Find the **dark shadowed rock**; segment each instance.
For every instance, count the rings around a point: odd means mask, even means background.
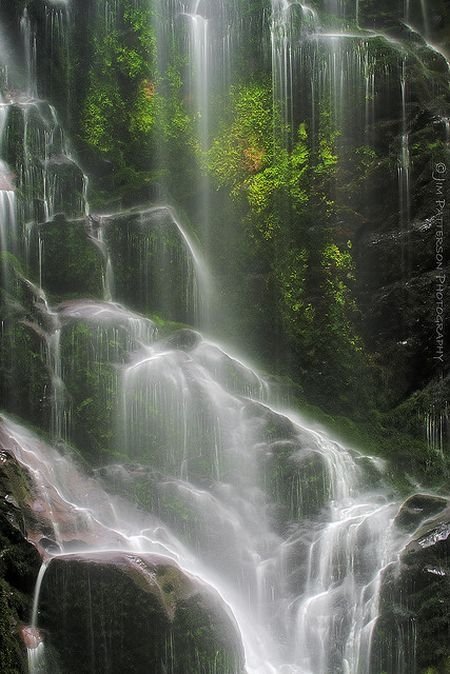
[[[30,493],[30,485],[27,477],[13,457],[7,452],[0,450],[0,623],[0,671],[4,674],[25,674],[28,670],[27,666],[24,639],[27,633],[22,630],[22,626],[29,621],[31,613],[31,604],[35,582],[40,566],[40,558],[35,548],[25,539],[22,509]]]
[[[422,522],[427,518],[431,517],[441,511],[447,504],[447,500],[441,497],[428,494],[415,494],[407,499],[401,507],[396,519],[396,524],[402,528],[409,530],[413,530]]]
[[[400,645],[405,656],[401,674],[415,671],[446,672],[450,656],[448,636],[450,628],[450,613],[448,609],[450,602],[450,509],[444,507],[439,514],[418,528],[413,538],[403,551],[398,565],[392,565],[384,572],[380,608],[380,617],[376,627],[373,654],[374,671],[382,671],[388,674],[399,674],[397,656]],[[405,503],[399,514],[400,522],[406,526],[411,526],[414,517],[422,519],[438,508],[440,500],[445,505],[447,501],[425,495],[415,495]]]
[[[41,625],[48,635],[47,642],[55,653],[65,674],[107,672],[111,674],[136,673],[164,674],[169,671],[175,674],[240,674],[243,670],[243,655],[238,632],[233,618],[229,616],[218,596],[198,580],[188,575],[167,558],[123,552],[111,553],[105,552],[61,557],[52,561],[44,579],[41,598]]]

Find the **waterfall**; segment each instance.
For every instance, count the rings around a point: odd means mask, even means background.
[[[195,3],[192,14],[186,12],[186,17],[189,23],[189,51],[190,73],[190,86],[198,119],[199,136],[202,149],[206,149],[208,140],[209,97],[210,57],[210,32],[207,18],[198,13],[200,0]]]
[[[33,608],[31,622],[28,635],[29,639],[31,636],[31,642],[27,648],[27,654],[29,674],[39,674],[45,670],[45,646],[37,627],[38,623],[38,614],[40,593],[45,573],[48,565],[44,562],[41,566],[37,579],[33,600]]]
[[[46,674],[63,653],[50,628],[66,622],[65,598],[50,606],[52,586],[72,591],[62,569],[81,568],[89,605],[84,657],[90,672],[98,668],[97,629],[104,645],[115,640],[102,605],[95,606],[89,566],[127,573],[148,605],[158,599],[170,624],[157,672],[175,673],[174,596],[180,590],[185,607],[201,586],[222,609],[235,641],[235,664],[222,665],[217,650],[206,669],[196,665],[199,674],[377,674],[373,662],[374,636],[382,610],[383,584],[411,539],[412,531],[398,525],[400,503],[384,460],[363,454],[297,412],[282,386],[213,333],[211,314],[227,310],[215,262],[236,269],[213,238],[212,217],[225,229],[229,212],[212,213],[214,186],[207,166],[212,142],[223,121],[216,108],[227,104],[244,69],[237,53],[246,39],[244,26],[266,33],[253,52],[266,60],[264,73],[272,99],[270,145],[288,164],[301,132],[313,177],[332,183],[324,209],[341,208],[349,223],[332,218],[313,224],[315,204],[305,199],[308,221],[282,203],[279,227],[291,216],[299,240],[316,240],[319,257],[332,227],[337,231],[329,273],[345,276],[333,298],[333,310],[346,303],[354,278],[338,254],[373,204],[360,212],[346,193],[350,174],[355,181],[354,192],[368,193],[371,176],[391,167],[400,233],[408,233],[412,223],[413,126],[408,79],[410,62],[396,37],[364,27],[364,2],[337,0],[305,3],[287,0],[272,0],[269,7],[244,15],[240,3],[222,0],[155,0],[151,16],[138,13],[146,3],[127,3],[127,40],[132,22],[148,21],[154,70],[150,98],[160,97],[151,115],[167,115],[161,100],[177,79],[177,122],[188,129],[189,193],[179,208],[170,197],[168,168],[185,157],[167,158],[170,142],[165,119],[156,119],[152,176],[145,172],[145,152],[131,178],[146,183],[137,200],[125,193],[107,202],[109,178],[127,186],[130,180],[123,146],[119,158],[99,148],[97,158],[85,138],[78,144],[92,170],[90,183],[64,131],[75,106],[71,81],[76,6],[68,0],[48,0],[25,7],[18,26],[17,65],[0,40],[0,234],[2,302],[8,313],[1,332],[14,320],[23,332],[11,333],[11,343],[30,349],[41,381],[32,381],[48,414],[20,420],[13,405],[0,415],[0,445],[24,473],[23,533],[42,555],[28,627],[23,628],[30,674]],[[251,178],[262,176],[261,201],[283,181],[282,171],[267,164],[264,149],[260,167],[253,167],[226,204],[238,203],[245,229]],[[354,179],[372,150],[375,158],[386,140],[375,135],[384,93],[396,117],[391,164],[372,161],[373,173]],[[90,5],[89,19],[112,44],[125,17],[120,0],[95,0]],[[429,453],[443,457],[449,410],[430,409],[422,418]],[[266,253],[273,231],[252,240],[252,274],[263,277],[262,288],[273,290],[266,278],[277,257]],[[113,86],[122,87],[126,69],[138,69],[138,45],[125,65],[125,49],[115,44],[102,76],[117,60],[122,69]],[[392,656],[402,673],[413,658],[409,631]],[[306,282],[324,295],[332,281],[314,278],[313,258],[305,254]],[[236,147],[229,148],[238,173],[245,173],[241,158],[251,149],[237,132]],[[291,289],[281,289],[298,314],[312,312]],[[424,37],[431,33],[429,3],[420,2]],[[303,164],[296,175],[289,164],[289,189],[299,189]],[[405,1],[404,19],[417,25],[411,2]],[[185,637],[194,641],[201,629],[190,625],[188,615]],[[449,139],[450,120],[438,117],[439,125]],[[40,38],[44,31],[48,52],[44,68]],[[61,102],[58,80],[67,85],[67,101]],[[303,270],[288,268],[289,281],[298,280]],[[158,585],[158,570],[166,564],[168,577]],[[362,350],[352,333],[353,354]],[[48,438],[26,428],[27,420]],[[292,244],[282,240],[277,256]],[[108,672],[110,652],[101,653]],[[145,635],[144,624],[129,628]],[[271,331],[281,327],[269,316]],[[94,625],[94,608],[103,618]],[[33,12],[42,11],[42,25]],[[172,75],[175,62],[180,81]]]
[[[130,304],[140,301],[152,311],[173,320],[183,321],[198,326],[204,324],[207,314],[212,284],[206,265],[195,244],[170,206],[162,204],[145,209],[100,216],[98,223],[96,238],[100,243],[106,263],[106,280],[113,299]],[[123,267],[124,250],[127,256],[135,258],[137,263],[135,286],[132,288],[120,278],[127,272]],[[148,265],[148,259],[153,260],[153,265]]]
[[[36,56],[36,51],[37,47],[36,42],[36,34],[32,26],[27,7],[25,7],[20,23],[21,30],[24,47],[26,70],[26,93],[31,98],[37,98],[37,93]]]
[[[4,252],[16,252],[18,234],[17,227],[17,207],[14,180],[14,176],[10,168],[3,159],[5,155],[5,137],[8,121],[9,109],[8,105],[2,103],[0,106],[0,250]],[[2,274],[4,278],[5,285],[8,286],[8,278],[7,280],[8,269],[7,260],[3,256],[2,265]]]
[[[400,83],[401,91],[402,117],[401,141],[398,173],[399,177],[399,193],[400,215],[400,225],[402,229],[407,230],[410,224],[410,212],[411,208],[410,199],[410,160],[409,139],[407,107],[406,63],[404,60],[402,68]]]
[[[90,529],[101,527],[104,549],[120,548],[138,553],[163,551],[190,572],[210,582],[233,609],[243,640],[249,672],[326,672],[332,666],[351,672],[367,670],[371,631],[377,615],[377,594],[382,566],[391,560],[399,543],[390,540],[389,531],[395,507],[379,493],[371,498],[360,492],[361,471],[347,450],[320,433],[308,429],[298,418],[285,416],[250,395],[267,395],[267,389],[251,369],[223,353],[216,346],[201,342],[188,355],[167,345],[160,355],[151,351],[124,371],[124,433],[131,445],[131,453],[152,451],[145,439],[151,426],[142,429],[143,436],[138,439],[136,424],[151,422],[149,418],[142,419],[143,411],[150,403],[173,438],[165,446],[162,434],[158,446],[171,448],[171,453],[154,458],[154,464],[161,472],[154,504],[154,522],[121,510],[121,506],[80,473],[66,459],[5,417],[2,430],[9,438],[8,446],[31,471],[45,498],[61,514],[48,510],[56,536],[57,549],[64,551],[67,534],[59,523],[65,507],[76,511],[81,539],[91,538]],[[331,509],[326,506],[310,541],[303,540],[303,526],[291,524],[291,535],[285,540],[271,530],[270,503],[262,490],[261,471],[271,454],[277,462],[278,445],[291,443],[290,456],[298,463],[299,479],[314,454],[316,469],[322,465],[324,485],[316,492],[299,494],[298,508],[320,508],[331,497]],[[272,445],[263,442],[269,412],[272,423],[282,424]],[[183,510],[192,513],[184,528],[179,518]],[[309,559],[305,571],[297,565],[296,559]],[[225,358],[228,364],[224,378],[218,376]],[[336,642],[333,635],[339,625],[340,637]],[[246,398],[236,397],[239,390],[246,393]],[[198,427],[194,427],[193,415],[198,415]],[[298,583],[305,587],[298,598]],[[179,503],[179,516],[171,504]],[[279,641],[276,634],[290,635]],[[338,604],[344,613],[336,614]]]
[[[274,101],[275,109],[279,104],[281,108],[281,122],[282,128],[291,129],[292,134],[294,119],[294,94],[296,83],[294,76],[298,71],[297,61],[302,52],[302,41],[311,33],[317,32],[319,24],[317,14],[313,8],[305,4],[288,2],[284,0],[273,0],[272,5],[271,39],[272,51],[272,69],[274,85]]]

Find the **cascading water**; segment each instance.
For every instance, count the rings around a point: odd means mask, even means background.
[[[401,226],[405,228],[409,227],[410,217],[410,161],[409,140],[407,110],[407,105],[406,62],[403,63],[400,84],[401,88],[402,110],[402,122],[401,145],[399,164],[399,179],[400,201],[400,212]]]
[[[132,305],[137,303],[162,316],[200,326],[205,323],[211,287],[208,271],[193,241],[187,233],[171,207],[167,205],[158,205],[147,209],[99,216],[96,222],[89,221],[94,238],[104,255],[106,269],[104,277],[105,297],[111,295],[112,299]],[[128,277],[129,271],[124,266],[124,260],[137,260],[137,278],[142,279],[142,283],[136,282],[131,288]],[[148,265],[148,260],[153,260],[152,265]]]
[[[8,122],[9,106],[0,101],[0,246],[2,251],[16,252],[17,242],[17,210],[14,180],[14,176],[6,162],[3,160],[4,154],[5,138],[5,134]],[[2,269],[5,283],[7,284],[7,267],[3,262]]]
[[[0,102],[0,244],[2,252],[23,251],[27,270],[39,280],[39,288],[16,273],[32,292],[35,322],[27,321],[44,345],[44,359],[49,375],[50,437],[67,451],[59,453],[7,415],[0,419],[1,444],[27,471],[32,482],[34,519],[27,523],[27,534],[45,559],[37,580],[28,638],[28,666],[31,674],[51,672],[47,633],[48,605],[41,611],[51,566],[75,562],[125,560],[149,582],[152,554],[213,588],[242,639],[247,674],[371,674],[373,636],[379,612],[383,572],[397,558],[408,537],[393,523],[398,507],[385,486],[383,462],[349,449],[280,404],[267,380],[241,358],[190,328],[177,325],[166,335],[155,326],[162,318],[204,328],[212,293],[207,267],[194,241],[171,206],[162,203],[115,213],[89,214],[86,196],[87,180],[71,153],[54,107],[38,97],[36,33],[25,8],[20,25],[23,38],[24,85],[20,93],[4,85],[5,104]],[[328,110],[344,166],[347,137],[369,144],[376,114],[377,90],[390,83],[391,71],[378,69],[379,34],[359,31],[360,3],[324,2],[327,11],[341,19],[340,32],[324,30],[313,5],[272,0],[271,30],[275,134],[288,149],[301,119],[308,119],[316,145]],[[174,25],[185,22],[180,48],[187,69],[187,105],[196,122],[197,154],[205,158],[212,127],[211,92],[227,88],[233,68],[231,27],[239,24],[234,3],[220,3],[217,12],[208,1],[161,3],[155,21],[159,41],[180,35]],[[85,242],[101,278],[100,299],[64,299],[59,283],[48,275],[49,257],[62,251],[51,240],[56,229]],[[93,440],[82,433],[85,415],[98,413],[97,407],[109,412],[103,433],[119,463],[98,468],[88,477],[70,456],[66,442],[85,450]],[[392,71],[400,69],[402,124],[399,169],[401,227],[409,226],[410,168],[405,60],[396,52]],[[55,52],[68,51],[68,3],[55,2],[46,15]],[[96,6],[105,30],[114,33],[119,3],[107,1]],[[427,418],[428,441],[434,450],[441,451],[444,419]],[[199,179],[200,214],[207,226],[209,183]],[[160,671],[174,672],[170,646]],[[159,66],[163,70],[165,44],[158,44]],[[52,309],[42,289],[51,286]],[[14,155],[11,146],[13,136],[22,149]],[[204,674],[226,674],[213,665]],[[208,235],[203,230],[202,247],[208,252]]]
[[[298,59],[302,52],[302,40],[310,33],[316,32],[318,28],[318,18],[314,9],[305,4],[289,2],[285,0],[273,0],[272,7],[271,42],[272,46],[272,69],[274,80],[274,96],[275,106],[281,105],[281,126],[292,131],[294,122],[294,92],[296,85],[294,77],[298,67]]]
[[[139,553],[164,551],[186,570],[212,583],[234,612],[245,648],[248,672],[323,672],[344,667],[350,672],[366,672],[372,627],[377,614],[377,594],[382,566],[392,559],[396,547],[389,541],[389,529],[394,510],[381,494],[362,497],[359,483],[362,476],[354,457],[341,446],[261,403],[250,394],[267,396],[267,387],[253,371],[208,343],[201,342],[185,351],[167,344],[155,345],[145,357],[123,370],[123,432],[134,457],[152,454],[152,465],[160,472],[152,509],[157,522],[137,523],[137,515],[120,515],[117,508],[92,482],[89,487],[68,460],[57,459],[55,452],[5,418],[2,430],[11,438],[8,445],[23,464],[28,466],[47,494],[50,518],[55,508],[53,492],[83,518],[79,535],[86,539],[93,523],[104,530],[104,547],[121,540],[119,548]],[[273,529],[270,500],[263,486],[271,473],[270,463],[283,460],[283,456],[298,465],[298,485],[282,495],[293,507],[289,538],[280,537]],[[322,511],[311,539],[304,539],[303,525],[294,525],[296,515]],[[309,485],[301,476],[311,470],[322,472],[323,485]],[[59,550],[65,551],[64,537],[56,521],[53,525]],[[158,413],[161,427],[158,432],[154,419],[143,413],[148,404]],[[279,424],[272,443],[267,442],[267,428]],[[91,495],[88,509],[84,499],[87,489]],[[340,625],[340,639],[335,640],[336,625]],[[147,433],[158,434],[156,445]],[[70,313],[84,315],[75,306]],[[302,559],[306,560],[306,582],[304,574]],[[331,510],[325,505],[332,498]],[[96,309],[89,318],[95,321]],[[339,605],[344,613],[335,613]]]
[[[12,185],[8,184],[8,168],[4,162],[0,162],[0,181],[3,181],[3,187],[0,191],[0,245],[2,251],[14,251],[16,247],[17,239],[16,195]],[[7,274],[4,269],[3,273]]]
[[[31,98],[37,98],[37,92],[36,59],[36,34],[32,27],[27,8],[25,7],[23,15],[20,24],[24,48],[26,71],[26,94]]]

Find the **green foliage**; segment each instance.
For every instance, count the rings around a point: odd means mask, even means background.
[[[209,168],[220,189],[227,190],[241,219],[245,220],[254,255],[267,256],[270,272],[269,284],[274,288],[278,318],[289,350],[293,354],[297,366],[308,376],[306,370],[320,373],[317,382],[309,381],[319,395],[331,396],[348,410],[356,398],[343,392],[358,388],[357,398],[361,398],[361,375],[366,372],[364,349],[357,327],[358,311],[353,293],[354,271],[351,244],[338,241],[332,227],[336,206],[333,200],[333,187],[336,178],[337,164],[336,142],[338,137],[328,105],[323,105],[320,114],[318,139],[312,139],[307,121],[300,122],[294,133],[285,129],[273,109],[271,82],[259,81],[232,87],[230,115],[222,121],[221,130],[212,144],[209,156]],[[336,380],[344,386],[336,387]]]
[[[307,302],[306,293],[306,280],[308,268],[308,254],[306,250],[296,249],[292,249],[286,252],[285,263],[279,270],[278,279],[280,290],[280,296],[282,301],[281,310],[288,328],[292,326],[290,318],[293,316],[299,317],[295,324],[297,330],[308,332],[311,328],[311,324],[314,317],[314,310],[311,304]]]
[[[216,178],[219,185],[229,187],[234,198],[239,196],[250,176],[270,167],[272,163],[273,153],[273,132],[271,90],[268,84],[252,83],[251,84],[232,87],[230,94],[231,119],[224,122],[220,133],[213,142],[209,155],[209,168]]]
[[[137,139],[142,135],[149,134],[152,130],[158,117],[159,103],[159,97],[155,90],[154,84],[149,79],[144,79],[141,83],[137,94],[130,124],[130,130]]]
[[[113,29],[105,33],[101,31],[94,31],[94,50],[89,77],[89,84],[83,108],[81,129],[84,142],[94,150],[111,158],[114,162],[123,181],[125,167],[138,167],[141,162],[140,157],[145,157],[152,151],[159,100],[156,61],[156,44],[152,26],[150,9],[146,7],[137,7],[132,3],[124,0],[119,6],[118,16]],[[143,178],[135,172],[134,177]],[[138,146],[141,152],[136,152]]]
[[[85,104],[84,129],[84,137],[87,143],[104,154],[111,152],[115,149],[114,128],[117,117],[123,115],[124,103],[114,85],[102,84],[98,81],[93,81]]]
[[[328,300],[329,309],[328,316],[330,323],[330,333],[337,339],[343,339],[348,341],[350,346],[356,350],[361,350],[361,344],[354,332],[350,319],[350,314],[357,311],[357,306],[351,292],[351,285],[354,281],[354,266],[351,254],[351,243],[347,242],[347,249],[340,248],[335,244],[328,244],[322,252],[322,263],[325,295]]]

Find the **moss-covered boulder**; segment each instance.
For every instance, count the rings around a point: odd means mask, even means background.
[[[278,525],[283,524],[284,527],[316,514],[324,507],[331,495],[331,485],[324,458],[313,444],[299,442],[279,441],[271,444],[263,454],[264,476],[265,485],[271,496],[271,500],[277,505],[276,514]]]
[[[133,673],[172,674],[241,674],[243,670],[243,655],[238,632],[233,618],[229,616],[218,596],[199,581],[187,575],[166,558],[125,553],[97,553],[56,558],[52,561],[44,578],[40,607],[40,625],[46,632],[46,644],[57,657],[61,669],[67,674],[92,674],[102,671],[112,674]]]
[[[125,364],[133,351],[153,340],[156,330],[152,321],[128,311],[116,304],[89,300],[66,301],[57,307],[61,327],[60,351],[62,376],[65,385],[67,410],[70,410],[71,423],[68,429],[69,438],[92,463],[111,459],[111,453],[118,449],[113,439],[116,428],[115,419],[119,407],[118,394],[119,365]]]
[[[35,99],[30,100],[30,94],[20,94],[14,89],[6,88],[7,104],[2,107],[2,158],[8,165],[7,179],[16,187],[18,226],[21,231],[24,224],[39,223],[59,212],[63,213],[69,218],[81,217],[85,211],[85,178],[81,169],[67,149],[64,132],[59,122],[55,109],[47,101]]]
[[[87,297],[103,297],[104,258],[100,250],[89,236],[86,223],[84,219],[69,221],[62,215],[58,215],[50,222],[36,226],[32,229],[30,246],[31,250],[30,261],[34,277],[39,279],[45,291],[58,298],[77,296],[81,295]]]

